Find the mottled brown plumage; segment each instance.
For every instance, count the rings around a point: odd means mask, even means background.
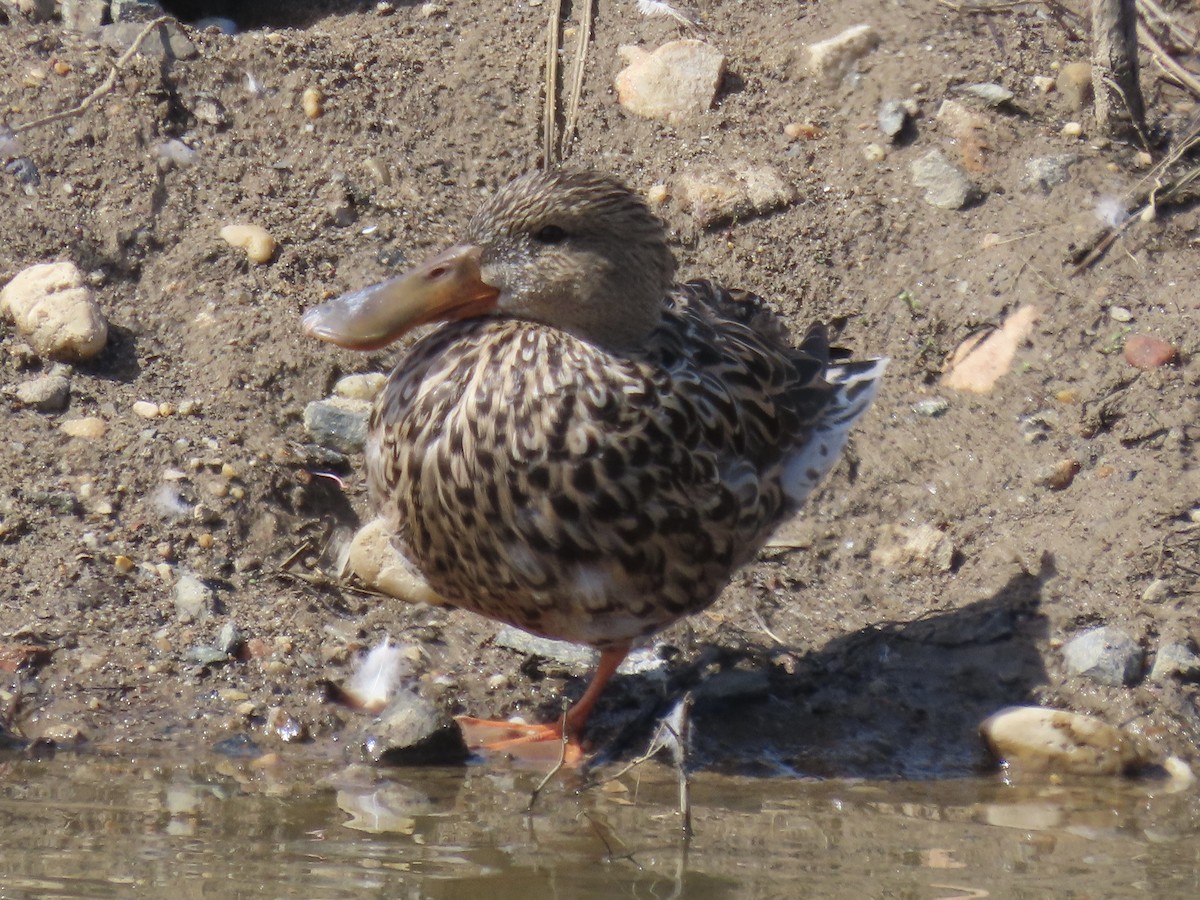
[[[398,363],[373,411],[367,457],[371,497],[393,528],[396,545],[440,594],[456,606],[547,636],[592,645],[605,652],[605,679],[634,642],[712,603],[737,567],[750,560],[781,521],[793,512],[839,456],[848,430],[873,398],[882,362],[830,364],[824,327],[815,325],[795,349],[780,322],[757,297],[701,281],[673,284],[675,265],[661,225],[641,199],[612,178],[589,173],[555,172],[524,175],[501,190],[474,216],[464,243],[407,276],[316,309],[305,318],[308,332],[348,346],[377,346],[415,322],[451,318],[415,344]],[[570,728],[581,728],[602,679]],[[405,309],[400,322],[385,321],[398,297]]]

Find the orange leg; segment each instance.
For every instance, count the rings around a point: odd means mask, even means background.
[[[545,724],[529,724],[479,719],[460,715],[457,719],[470,747],[493,752],[510,752],[529,760],[556,758],[564,733],[564,719]],[[608,682],[628,653],[630,648],[627,645],[602,651],[597,668],[584,694],[567,712],[564,718],[567,742],[565,761],[568,765],[578,764],[583,755],[581,736],[593,708]],[[498,730],[505,734],[501,737],[485,738],[487,732],[494,733]]]

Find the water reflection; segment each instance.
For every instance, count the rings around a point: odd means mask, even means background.
[[[759,780],[700,775],[692,787],[695,836],[689,846],[680,835],[676,784],[670,771],[649,765],[579,795],[563,781],[549,787],[531,815],[524,811],[538,774],[491,765],[457,770],[408,770],[382,774],[297,756],[267,767],[227,759],[188,764],[84,756],[0,763],[0,896],[113,896],[178,892],[180,896],[360,896],[367,891],[402,897],[606,897],[967,897],[1126,896],[1150,891],[1160,896],[1195,896],[1200,890],[1200,805],[1195,790],[1171,794],[1167,786],[1106,781],[1015,786],[996,780],[901,782]]]

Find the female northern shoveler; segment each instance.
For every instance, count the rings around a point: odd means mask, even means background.
[[[713,603],[735,569],[750,560],[778,525],[794,512],[841,455],[849,429],[872,403],[886,360],[831,363],[824,326],[813,325],[797,348],[759,297],[700,281],[674,283],[675,263],[662,225],[639,196],[610,176],[554,170],[524,174],[500,190],[474,216],[463,242],[400,277],[323,304],[304,315],[305,333],[347,348],[376,350],[421,323],[444,323],[417,342],[393,370],[372,414],[366,460],[371,497],[392,529],[393,543],[448,603],[543,635],[599,648],[600,664],[587,690],[564,718],[574,750],[595,700],[634,642]],[[526,727],[523,741],[562,738],[562,723]]]

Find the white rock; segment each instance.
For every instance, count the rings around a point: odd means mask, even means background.
[[[346,399],[372,401],[387,382],[388,375],[382,373],[363,373],[344,376],[335,384],[333,394]]]
[[[192,575],[186,574],[180,576],[175,586],[175,597],[174,602],[177,615],[181,622],[204,621],[209,618],[214,606],[214,592],[204,582]]]
[[[984,721],[980,727],[981,733],[994,755],[1010,767],[1025,771],[1053,771],[1065,773],[1096,775],[1116,775],[1149,760],[1132,736],[1098,719],[1065,711],[1033,707],[1009,707],[998,712]]]
[[[726,60],[719,50],[699,40],[687,39],[666,43],[651,53],[640,47],[629,45],[621,46],[618,51],[628,67],[619,72],[614,81],[619,103],[629,111],[641,117],[666,120],[675,123],[702,114],[711,108],[723,77]]]
[[[901,525],[884,525],[869,556],[872,562],[890,569],[919,569],[946,572],[953,567],[955,549],[951,537],[927,522],[914,528]]]
[[[107,340],[107,324],[83,273],[71,261],[34,265],[22,271],[0,291],[0,313],[11,318],[20,332],[27,338],[39,355],[70,361],[87,360],[102,352]]]
[[[851,27],[829,39],[808,45],[805,49],[805,68],[807,73],[829,84],[837,84],[849,71],[853,64],[878,46],[880,39],[873,27],[867,23]]]
[[[687,207],[701,226],[706,227],[725,221],[755,215],[761,215],[789,204],[795,199],[795,191],[779,171],[772,166],[751,164],[744,161],[738,161],[725,168],[683,173],[673,183],[671,193]]]
[[[63,421],[60,426],[61,431],[70,437],[95,440],[104,437],[107,431],[107,423],[99,417],[83,417]]]
[[[341,565],[340,577],[355,576],[365,585],[385,595],[409,602],[442,605],[446,602],[432,590],[424,579],[390,541],[391,529],[384,519],[375,519],[364,526],[355,534],[348,547]]]
[[[69,398],[70,380],[61,374],[47,374],[19,384],[15,392],[16,399],[24,405],[45,412],[57,412],[66,408]]]

